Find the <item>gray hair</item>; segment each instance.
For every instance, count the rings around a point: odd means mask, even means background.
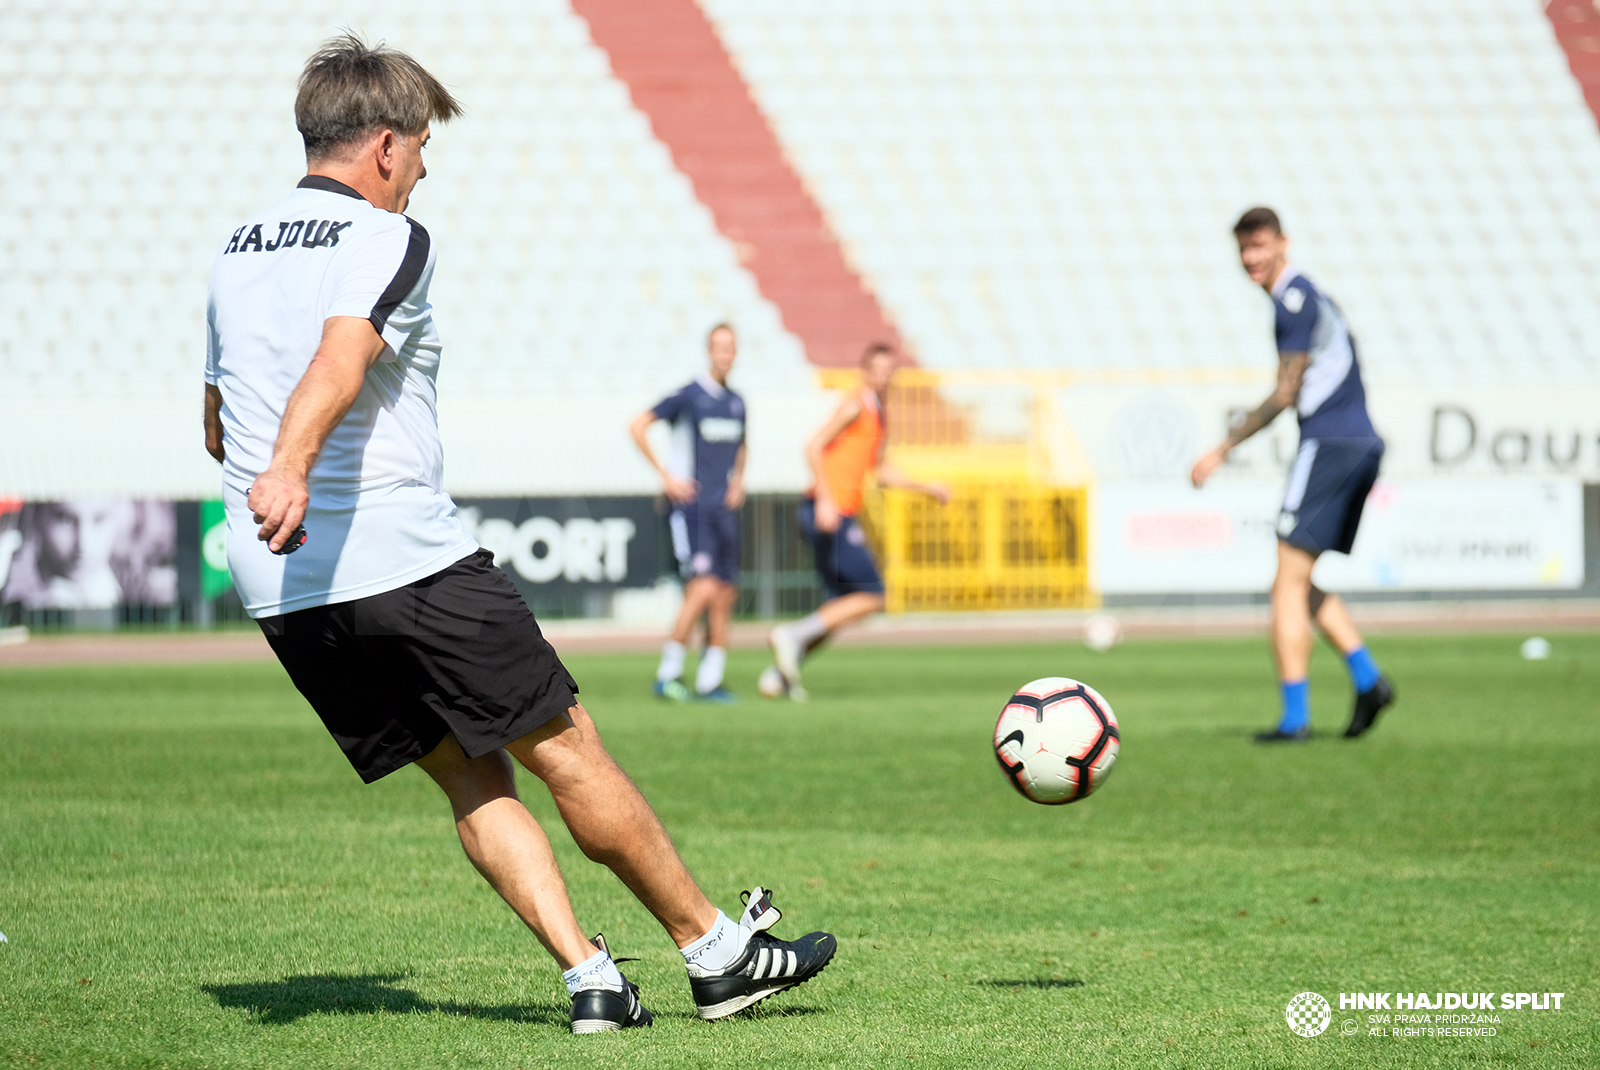
[[[409,55],[379,44],[372,48],[352,32],[330,39],[308,60],[299,82],[294,116],[309,160],[325,159],[386,128],[408,137],[419,135],[432,121],[446,121],[463,113],[463,109],[446,88]]]

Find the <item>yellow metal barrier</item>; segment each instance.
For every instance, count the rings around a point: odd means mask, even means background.
[[[953,484],[951,501],[942,505],[930,497],[900,490],[874,490],[867,496],[863,513],[868,534],[879,551],[890,611],[969,610],[1081,607],[1099,604],[1087,585],[1087,494],[1084,488],[1057,488],[1022,482]]]
[[[1263,374],[1256,368],[1161,370],[941,370],[907,367],[897,372],[887,400],[888,460],[914,478],[950,484],[954,498],[945,506],[928,497],[897,490],[868,490],[861,518],[882,564],[890,611],[961,610],[1096,606],[1099,596],[1088,588],[1088,504],[1093,474],[1060,404],[1059,394],[1075,386],[1100,383],[1260,382]],[[856,389],[861,379],[852,368],[819,371],[820,384],[829,389]]]

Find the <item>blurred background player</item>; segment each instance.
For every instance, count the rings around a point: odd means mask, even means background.
[[[1288,261],[1288,242],[1275,211],[1259,206],[1244,213],[1234,227],[1244,270],[1272,298],[1279,355],[1278,384],[1271,396],[1232,428],[1224,441],[1196,462],[1190,477],[1198,489],[1224,461],[1233,448],[1270,424],[1285,408],[1296,407],[1301,439],[1278,521],[1278,567],[1272,591],[1272,635],[1282,694],[1282,716],[1276,729],[1256,735],[1258,742],[1300,741],[1309,738],[1308,670],[1314,622],[1343,656],[1357,694],[1346,737],[1355,738],[1370,728],[1380,711],[1395,700],[1395,691],[1368,651],[1341,598],[1318,589],[1311,580],[1316,559],[1327,550],[1350,553],[1366,499],[1376,479],[1384,447],[1369,418],[1355,344],[1340,309]]]
[[[629,428],[636,445],[661,478],[664,491],[673,504],[670,523],[675,554],[686,582],[683,603],[671,636],[664,645],[653,692],[660,696],[684,702],[693,698],[730,704],[737,697],[723,686],[729,622],[738,593],[740,545],[739,511],[745,500],[743,478],[746,456],[744,400],[726,385],[737,354],[737,339],[731,326],[719,323],[707,334],[708,369],[689,384],[635,418]],[[699,663],[693,694],[682,681],[688,642],[701,615],[707,619],[707,645]],[[672,446],[665,466],[656,456],[647,439],[648,427],[659,419],[672,424]]]
[[[800,702],[807,696],[800,682],[800,662],[835,630],[885,608],[884,585],[857,517],[869,476],[876,470],[879,486],[917,491],[948,502],[948,487],[913,480],[884,461],[887,393],[898,362],[894,349],[879,342],[868,347],[861,360],[862,386],[846,395],[824,425],[805,446],[814,484],[797,510],[800,527],[813,552],[815,565],[829,599],[808,617],[774,629],[769,640],[776,663],[762,674],[759,690],[770,698],[785,693]]]

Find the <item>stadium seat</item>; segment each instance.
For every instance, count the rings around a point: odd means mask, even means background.
[[[1349,312],[1373,378],[1407,382],[1448,371],[1462,385],[1502,383],[1533,375],[1600,384],[1600,135],[1538,6],[1477,0],[1396,10],[1381,0],[1288,8],[1262,0],[1081,5],[1042,0],[703,0],[721,39],[855,265],[922,363],[939,368],[1233,368],[1265,348],[1262,302],[1237,275],[1227,226],[1243,207],[1269,201],[1284,211],[1299,265],[1326,283]],[[767,300],[566,0],[479,4],[470,18],[413,0],[351,10],[336,24],[310,8],[130,0],[104,12],[29,3],[0,22],[0,45],[12,65],[5,113],[13,136],[0,152],[8,208],[0,217],[0,310],[14,327],[0,341],[5,417],[55,426],[70,401],[163,396],[173,413],[191,414],[203,351],[202,302],[211,255],[241,217],[273,201],[301,173],[289,102],[307,51],[346,22],[415,52],[461,94],[470,115],[438,131],[412,210],[440,244],[435,300],[448,345],[440,396],[462,427],[513,397],[533,408],[555,391],[603,398],[622,417],[697,370],[704,329],[727,318],[744,334],[739,385],[780,398],[813,382],[799,342]],[[644,489],[650,480],[614,427],[567,482]],[[176,440],[150,452],[148,486],[195,495],[215,486],[205,458],[176,476],[155,471],[181,452]],[[96,430],[107,448],[138,452],[138,414]],[[462,490],[504,489],[456,466]],[[482,458],[496,445],[489,438],[460,452]],[[116,338],[98,337],[93,322],[117,323]]]

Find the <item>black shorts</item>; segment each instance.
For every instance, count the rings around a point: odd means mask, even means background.
[[[1348,554],[1352,549],[1366,500],[1377,478],[1384,448],[1380,440],[1350,440],[1310,439],[1302,442],[1293,467],[1276,530],[1281,540],[1315,555],[1329,550]]]
[[[815,567],[831,600],[852,593],[885,594],[885,587],[866,539],[864,530],[853,516],[841,516],[838,529],[831,533],[819,531],[815,524],[815,502],[808,498],[800,503],[797,514],[802,533],[812,547]]]
[[[388,592],[352,601],[305,609],[257,621],[278,658],[364,781],[370,783],[430,753],[450,733],[469,757],[478,757],[526,735],[575,705],[578,686],[544,637],[520,595],[486,550],[479,550],[433,575]]]

